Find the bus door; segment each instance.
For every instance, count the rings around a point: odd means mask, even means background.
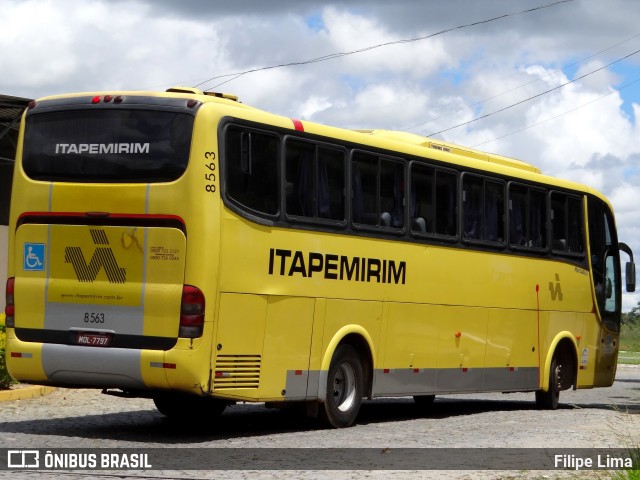
[[[589,346],[596,352],[594,386],[610,386],[613,382],[615,376],[620,334],[621,310],[621,284],[620,251],[617,239],[613,216],[610,210],[604,202],[594,198],[589,198],[588,204],[589,214],[589,228],[590,258],[595,305],[599,321],[598,331],[592,336],[593,344]]]

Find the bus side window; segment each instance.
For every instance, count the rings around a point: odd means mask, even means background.
[[[547,249],[547,196],[545,191],[533,189],[529,189],[529,245],[534,248]]]
[[[278,173],[279,139],[276,135],[235,127],[230,127],[226,130],[225,137],[226,157],[225,161],[226,173],[226,192],[229,197],[240,204],[259,213],[275,216],[278,212]]]
[[[341,222],[345,221],[345,156],[344,151],[336,149],[323,147],[310,142],[288,139],[285,145],[285,210],[288,216],[306,217],[312,220],[317,219],[335,220]]]
[[[512,246],[525,246],[527,241],[527,233],[526,229],[527,217],[527,189],[519,185],[512,185],[509,189],[509,241]]]
[[[316,190],[315,145],[311,143],[288,140],[286,144],[285,169],[286,194],[285,198],[286,204],[285,210],[288,215],[311,217],[315,217]]]
[[[583,227],[584,223],[583,218],[583,204],[582,199],[575,197],[569,197],[568,202],[568,230],[569,228],[568,242],[569,252],[571,253],[584,254],[583,233]]]
[[[352,177],[353,203],[352,207],[353,211],[353,222],[365,225],[379,225],[378,210],[378,157],[360,152],[354,152],[353,156],[352,165],[353,170]]]
[[[463,179],[462,201],[463,203],[463,238],[466,240],[483,240],[483,178],[464,174]]]
[[[380,164],[380,210],[381,226],[390,227],[400,229],[404,227],[404,165],[398,162],[381,159]]]
[[[564,195],[553,192],[551,195],[551,228],[552,248],[554,252],[563,253],[567,251],[567,243],[566,220],[567,213],[566,208],[566,195]]]
[[[352,162],[352,199],[353,221],[357,224],[400,229],[404,227],[404,164],[398,161],[382,159],[375,155],[363,152],[354,152]]]
[[[341,222],[345,220],[345,151],[320,147],[318,150],[318,183],[317,187],[318,201],[318,218],[334,220]]]
[[[436,234],[449,237],[453,237],[457,236],[458,215],[458,188],[457,174],[438,170],[436,172],[436,201],[435,205],[436,219],[435,230]]]
[[[425,165],[414,163],[411,167],[411,195],[409,209],[411,224],[411,229],[414,233],[423,234],[433,234],[433,229],[435,221],[434,208],[434,196],[435,172],[433,168]]]
[[[509,241],[511,246],[518,248],[531,249],[540,251],[547,249],[547,196],[546,191],[512,183],[509,187]]]
[[[504,242],[504,224],[505,220],[504,203],[505,201],[504,184],[500,182],[486,181],[485,188],[485,234],[484,241],[503,244]]]
[[[575,256],[579,256],[584,254],[583,234],[583,214],[582,199],[576,196],[564,194],[556,192],[552,192],[551,197],[551,211],[552,245],[554,253]]]
[[[495,246],[502,246],[504,237],[504,186],[502,182],[474,175],[464,174],[462,183],[463,217],[463,240],[475,242],[481,242]]]

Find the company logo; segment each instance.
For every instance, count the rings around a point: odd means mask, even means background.
[[[45,244],[39,243],[25,243],[24,246],[23,269],[26,271],[44,271],[45,257]]]
[[[555,276],[556,283],[549,282],[549,289],[551,296],[552,301],[563,301],[563,295],[560,280],[559,274],[556,273]]]
[[[150,143],[93,143],[89,144],[83,143],[78,144],[56,144],[55,149],[55,154],[124,154],[148,154],[150,150]]]
[[[38,450],[8,450],[7,455],[7,468],[39,468],[40,463],[39,460],[39,456],[40,454]]]
[[[119,266],[112,250],[108,245],[110,244],[105,231],[100,229],[91,229],[90,232],[94,245],[98,245],[88,263],[86,260],[83,252],[80,247],[65,247],[65,263],[71,263],[77,277],[80,282],[94,282],[98,274],[103,267],[110,283],[117,283],[121,284],[126,283],[126,269]]]

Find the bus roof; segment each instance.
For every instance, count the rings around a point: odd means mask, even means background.
[[[404,143],[456,154],[465,157],[497,164],[539,174],[541,170],[531,164],[511,158],[489,153],[458,145],[407,132],[384,130],[358,130],[359,132],[371,135],[395,140]]]
[[[411,148],[424,149],[424,155],[429,156],[428,150],[451,156],[446,161],[455,161],[456,156],[460,161],[468,160],[470,165],[476,162],[486,162],[494,167],[486,166],[491,170],[497,171],[504,167],[521,172],[521,177],[594,194],[609,204],[608,199],[600,192],[591,187],[568,180],[544,175],[540,169],[529,163],[512,158],[486,152],[436,139],[407,132],[381,129],[362,129],[352,130],[320,124],[314,122],[304,121],[305,131],[322,135],[333,137],[358,141],[353,135],[364,135],[370,137],[372,142],[380,146],[387,142],[395,143],[400,149],[402,145]],[[199,96],[201,101],[208,103],[222,103],[230,106],[270,117],[268,121],[273,122],[277,118],[282,119],[284,124],[290,122],[289,118],[261,110],[243,103],[234,95],[224,93],[206,92],[193,87],[175,86],[163,91],[128,91],[108,92],[112,95],[121,94],[144,95],[162,97],[168,94],[187,98],[192,95]],[[46,97],[38,100],[47,100],[101,94],[106,92],[78,92]],[[386,148],[392,148],[390,144]],[[541,174],[541,178],[535,177]],[[436,153],[435,157],[441,156]]]

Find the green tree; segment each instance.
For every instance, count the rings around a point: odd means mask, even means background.
[[[631,325],[640,324],[640,301],[636,306],[631,309],[628,313],[622,313],[622,323],[624,324]]]

